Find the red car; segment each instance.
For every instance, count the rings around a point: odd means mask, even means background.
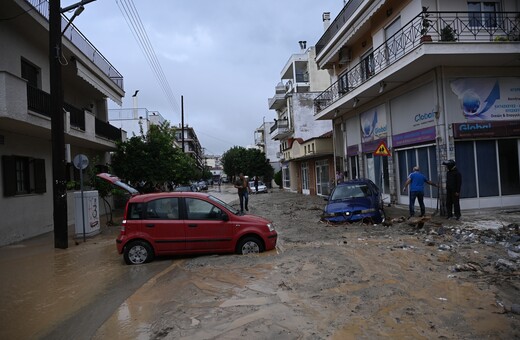
[[[113,184],[123,187],[133,195],[127,203],[120,234],[116,241],[118,252],[124,255],[124,259],[127,264],[140,264],[152,261],[155,256],[179,254],[218,253],[234,253],[245,254],[256,253],[274,249],[277,241],[277,234],[271,222],[261,217],[252,215],[240,215],[239,211],[215,197],[206,193],[194,192],[170,192],[146,194],[140,194],[134,189],[123,183],[117,177],[104,173],[96,175]]]

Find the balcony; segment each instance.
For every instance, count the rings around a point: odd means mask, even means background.
[[[123,77],[110,63],[94,46],[72,23],[62,35],[69,40],[73,44],[93,63],[120,89],[124,91],[123,81]],[[26,0],[29,4],[35,8],[44,18],[49,19],[49,5],[48,0]],[[66,27],[68,21],[62,14],[62,27]]]
[[[478,66],[477,61],[468,59],[468,49],[463,49],[472,43],[474,52],[485,56],[483,48],[487,45],[497,65],[502,65],[506,62],[501,58],[496,46],[482,43],[489,43],[512,42],[516,44],[520,43],[520,29],[519,12],[426,12],[418,15],[382,44],[373,50],[371,54],[354,66],[314,100],[315,116],[319,113],[349,94],[364,85],[377,87],[384,78],[377,76],[421,46],[432,47],[423,53],[432,58],[419,60],[420,66],[415,65],[415,75],[437,66],[451,63],[455,65]],[[501,49],[501,53],[509,54],[514,50],[518,51],[518,46],[511,49]],[[405,81],[401,75],[400,82]],[[489,57],[484,64],[489,63]],[[461,49],[455,49],[458,45]],[[377,91],[373,95],[377,95]]]
[[[287,119],[281,119],[279,120],[275,120],[275,124],[271,127],[270,132],[271,138],[275,140],[277,140],[285,138],[291,135],[293,131],[289,128],[289,124]]]
[[[52,119],[50,104],[50,95],[43,91],[27,84],[27,108],[32,111]],[[67,103],[63,104],[64,109],[67,113],[66,125],[86,133],[84,138],[87,138],[88,132],[93,129],[86,122],[85,116],[86,114],[85,110],[79,109]],[[104,138],[114,142],[122,140],[122,134],[121,130],[97,118],[96,117],[93,131],[96,136]]]

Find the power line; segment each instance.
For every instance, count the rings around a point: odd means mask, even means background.
[[[172,109],[176,114],[180,115],[180,106],[167,79],[143,25],[138,12],[132,0],[115,0],[133,35],[145,57],[157,80]]]

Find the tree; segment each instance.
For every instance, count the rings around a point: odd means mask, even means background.
[[[267,159],[264,153],[257,149],[248,149],[236,146],[226,151],[222,156],[222,162],[225,173],[231,176],[241,173],[250,176],[262,176],[266,182],[271,180],[273,176],[274,170]]]
[[[147,187],[152,187],[157,183],[161,184],[165,182],[185,183],[195,178],[198,170],[194,160],[189,156],[185,154],[178,148],[174,147],[175,135],[175,131],[167,122],[160,125],[152,125],[145,136],[136,136],[131,138],[125,142],[118,143],[117,149],[112,158],[112,167],[116,175],[132,183],[143,181],[147,183]]]

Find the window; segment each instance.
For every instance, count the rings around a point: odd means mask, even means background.
[[[186,204],[187,216],[188,220],[222,220],[223,213],[221,209],[214,205],[210,203],[203,200],[191,198],[185,198]]]
[[[146,211],[148,220],[149,219],[177,220],[180,216],[179,211],[179,207],[178,198],[163,198],[148,202]],[[137,216],[141,214],[137,206],[135,209],[130,211],[130,217],[133,213]]]
[[[46,193],[45,161],[42,159],[36,159],[28,157],[14,156],[2,156],[3,178],[4,196],[8,197],[12,196],[35,193]]]
[[[27,80],[28,84],[36,88],[40,88],[39,83],[40,85],[39,77],[40,79],[40,69],[35,66],[27,61],[23,59],[21,61],[21,77],[26,80]]]
[[[290,188],[290,177],[289,168],[287,167],[283,167],[282,169],[283,187],[286,188]]]
[[[483,27],[490,28],[497,27],[497,13],[499,10],[499,3],[491,1],[476,1],[474,2],[468,2],[469,22],[470,27]]]

